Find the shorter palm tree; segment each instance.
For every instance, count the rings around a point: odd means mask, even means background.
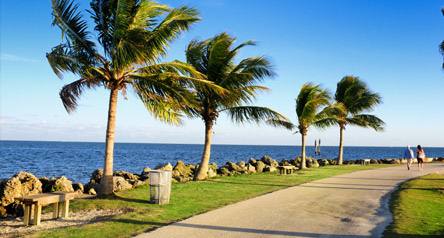
[[[317,122],[317,126],[322,127],[327,127],[333,125],[338,125],[340,130],[337,164],[343,164],[343,133],[347,125],[352,125],[367,128],[371,128],[377,131],[383,130],[384,122],[376,116],[364,113],[372,110],[376,106],[381,103],[381,98],[378,94],[371,91],[365,83],[357,77],[351,76],[345,76],[338,82],[335,97],[335,103],[328,108],[329,112],[327,117],[322,120]]]
[[[233,62],[238,54],[239,50],[246,46],[254,45],[254,42],[248,41],[236,46],[234,45],[235,39],[227,34],[223,33],[212,38],[202,41],[192,41],[188,46],[186,53],[187,62],[201,73],[192,77],[201,78],[211,82],[225,90],[223,93],[219,92],[214,92],[214,90],[204,85],[195,84],[190,89],[190,93],[194,94],[194,103],[190,103],[184,106],[184,111],[188,116],[193,117],[201,118],[205,125],[205,142],[201,160],[198,170],[193,179],[200,180],[207,178],[208,167],[211,151],[211,144],[213,132],[213,127],[221,113],[227,113],[232,120],[239,123],[248,122],[256,122],[272,120],[288,121],[285,117],[269,108],[249,105],[255,98],[259,92],[269,89],[257,83],[263,80],[263,79],[275,75],[268,60],[263,57],[251,57],[243,59],[238,63]]]
[[[297,131],[301,134],[301,159],[300,169],[306,168],[306,136],[307,136],[309,127],[313,125],[317,126],[319,121],[323,120],[328,117],[329,109],[328,107],[331,96],[327,90],[321,88],[320,85],[315,85],[312,83],[305,83],[302,87],[296,99],[296,112],[298,119],[298,126],[295,125],[290,122],[282,121],[271,120],[268,122],[274,125],[279,125],[283,126],[288,129],[292,130],[297,127]]]

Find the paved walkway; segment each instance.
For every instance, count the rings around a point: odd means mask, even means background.
[[[223,238],[280,237],[379,237],[385,228],[391,221],[391,217],[388,207],[389,194],[399,183],[411,178],[433,172],[444,171],[444,163],[427,164],[424,171],[413,170],[409,171],[403,166],[356,172],[320,180],[289,188],[237,203],[178,222],[138,236],[140,238],[206,238],[219,237]]]

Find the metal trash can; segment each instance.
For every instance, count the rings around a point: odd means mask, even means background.
[[[160,204],[160,205],[169,203],[171,190],[172,173],[171,171],[157,170],[153,170],[149,172],[150,195],[150,203],[156,204]]]

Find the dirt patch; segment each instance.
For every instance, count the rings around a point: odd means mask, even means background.
[[[41,224],[38,226],[24,226],[22,218],[9,218],[0,220],[0,237],[14,237],[23,236],[32,232],[57,228],[71,226],[78,226],[82,225],[96,222],[108,219],[113,216],[128,212],[128,209],[121,209],[115,210],[108,209],[104,210],[94,210],[82,211],[74,213],[70,213],[69,218],[52,219],[52,212],[48,213],[42,214]]]

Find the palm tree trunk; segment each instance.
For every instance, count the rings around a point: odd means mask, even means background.
[[[302,142],[301,143],[301,155],[302,159],[301,160],[300,169],[305,169],[306,167],[306,141],[305,143],[306,137],[306,133],[302,132],[301,135]]]
[[[212,129],[213,125],[213,121],[205,121],[205,141],[204,148],[200,164],[199,165],[198,170],[194,177],[194,180],[203,180],[207,178],[208,170],[208,166],[210,158],[211,150],[211,146],[213,130]]]
[[[116,112],[118,96],[118,89],[116,88],[111,89],[109,102],[108,117],[106,136],[106,144],[104,166],[104,175],[101,181],[101,188],[100,195],[108,195],[113,193],[113,163],[114,141],[115,134]]]
[[[338,165],[342,165],[343,163],[343,134],[344,128],[341,124],[340,128],[340,132],[339,145],[339,149],[337,161]]]

